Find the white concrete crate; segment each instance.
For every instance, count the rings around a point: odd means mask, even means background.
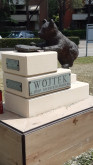
[[[11,74],[7,73],[4,72],[4,90],[10,93],[12,93],[21,96],[25,98],[30,98],[45,94],[50,93],[61,90],[66,88],[70,88],[71,84],[71,70],[69,69],[63,69],[61,68],[56,71],[58,72],[43,75],[32,77],[24,77]],[[73,75],[73,82],[75,79],[75,75]]]
[[[82,82],[80,82],[76,81],[71,84],[71,88],[64,90],[60,91],[45,95],[37,97],[36,98],[26,99],[22,97],[6,92],[5,93],[5,109],[9,111],[13,112],[20,115],[24,117],[29,117],[36,116],[43,113],[59,108],[65,106],[70,106],[72,104],[76,103],[89,97],[89,84]]]
[[[24,52],[20,53],[15,51],[8,52],[10,51],[5,51],[7,52],[2,52],[2,63],[3,71],[6,72],[18,75],[24,76],[28,77],[26,76],[31,76],[36,75],[49,73],[57,71],[57,52],[52,51],[44,52],[39,52],[23,53]]]

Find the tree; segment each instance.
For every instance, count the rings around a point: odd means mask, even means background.
[[[85,2],[85,0],[73,0],[72,3],[72,9],[75,9],[73,8],[77,9],[82,8],[84,6]]]
[[[48,16],[50,20],[51,18],[52,20],[53,16],[57,15],[58,11],[58,4],[57,0],[48,0]]]
[[[64,26],[63,23],[64,23],[63,19],[64,21],[64,16],[67,10],[70,9],[68,10],[73,10],[75,8],[82,8],[83,6],[84,5],[82,0],[56,0],[58,1],[59,11],[59,29],[62,30],[63,30]]]
[[[27,0],[25,1],[26,9],[26,13],[27,23],[27,27],[26,25],[28,31],[30,29],[30,25],[31,19],[35,13],[36,13],[38,8],[40,5],[42,1],[43,0],[39,0],[38,6],[37,4],[36,7],[34,11],[32,12],[34,13],[30,13],[29,10],[29,4],[31,0]]]
[[[88,3],[88,25],[90,23],[90,19],[91,7],[91,1],[93,0],[89,0]]]
[[[68,2],[64,0],[56,0],[58,1],[59,9],[59,28],[62,32],[63,28],[63,21],[66,9],[67,5],[66,3]]]
[[[0,3],[1,1],[0,8],[0,24],[1,24],[0,28],[2,28],[8,23],[6,22],[10,22],[8,21],[12,22],[11,17],[11,11],[15,12],[15,7],[13,3],[13,0],[1,0]]]
[[[28,31],[29,29],[30,24],[29,13],[29,0],[26,0],[25,4],[26,2],[26,15],[27,25],[26,26]]]
[[[15,9],[14,4],[13,5],[13,0],[1,0],[0,11],[0,20],[2,21],[6,20],[10,20],[11,12],[12,10],[14,13]]]
[[[49,0],[49,11],[50,9],[49,14],[50,12],[49,17],[52,17],[53,19],[53,15],[59,15],[59,29],[62,31],[64,27],[64,16],[67,10],[73,10],[75,8],[79,8],[83,7],[83,5],[82,0]],[[56,18],[58,18],[57,16]]]

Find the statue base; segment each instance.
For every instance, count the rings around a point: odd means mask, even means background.
[[[71,79],[71,88],[63,90],[57,91],[56,92],[54,91],[51,93],[40,96],[33,98],[29,98],[29,99],[22,97],[19,96],[15,94],[13,94],[10,92],[14,90],[10,90],[9,92],[5,91],[5,109],[7,110],[15,113],[22,116],[23,117],[31,117],[39,115],[43,113],[45,113],[49,111],[54,110],[60,107],[66,106],[70,106],[70,105],[85,99],[89,97],[89,84],[87,83],[76,81],[76,75],[74,74],[72,74]],[[66,72],[65,69],[64,72]],[[69,70],[68,71],[69,73]]]
[[[4,112],[0,117],[0,164],[2,164],[13,165],[15,161],[17,163],[15,164],[26,165],[34,164],[47,165],[53,164],[55,165],[59,164],[63,164],[74,156],[76,156],[88,150],[93,147],[93,96],[89,96],[88,98],[66,107],[65,106],[31,118],[24,118],[20,117],[20,116],[8,111],[4,111]],[[12,100],[11,103],[12,105]]]

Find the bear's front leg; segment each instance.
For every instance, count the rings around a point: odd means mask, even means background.
[[[58,51],[59,48],[58,45],[55,45],[51,46],[43,47],[43,50],[46,51]]]

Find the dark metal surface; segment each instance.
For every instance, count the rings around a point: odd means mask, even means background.
[[[78,48],[76,44],[63,35],[58,29],[56,25],[52,19],[49,23],[47,20],[44,20],[43,24],[38,34],[39,34],[40,38],[45,40],[46,42],[46,44],[41,44],[40,47],[36,46],[19,45],[16,45],[15,49],[20,52],[31,52],[41,50],[43,49],[45,51],[57,51],[58,55],[58,59],[63,68],[68,68],[72,66],[74,61],[77,57],[79,52],[78,53]]]

